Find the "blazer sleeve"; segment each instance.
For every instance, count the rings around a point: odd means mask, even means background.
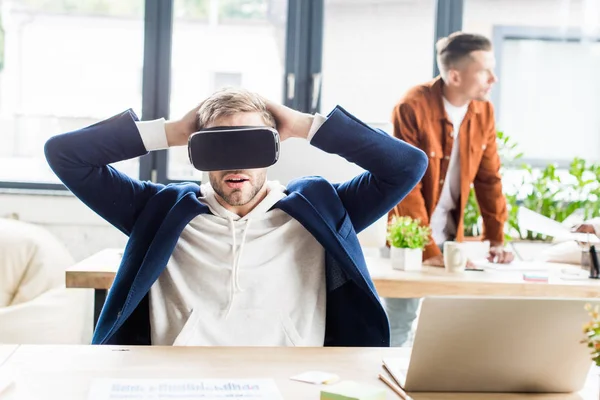
[[[326,152],[339,155],[348,161],[358,165],[366,171],[346,182],[335,185],[338,194],[342,201],[356,232],[361,231],[386,214],[418,183],[426,169],[428,161],[424,153],[416,147],[395,138],[382,131],[371,128],[338,106],[330,115],[312,139],[311,144]]]
[[[50,167],[67,188],[84,203],[99,215],[125,234],[129,236],[138,217],[150,198],[164,186],[148,182],[143,182],[132,178],[117,170],[109,164],[142,156],[147,153],[136,125],[137,117],[131,109],[108,119],[82,129],[52,137],[45,144],[45,156]]]

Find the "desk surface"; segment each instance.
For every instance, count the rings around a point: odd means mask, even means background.
[[[523,276],[524,270],[516,268],[512,271],[501,267],[497,270],[473,271],[467,271],[460,273],[448,273],[442,268],[424,266],[421,271],[400,271],[392,269],[390,259],[376,258],[366,258],[367,264],[378,293],[383,297],[422,297],[435,295],[442,296],[499,296],[544,297],[591,298],[600,297],[600,280],[584,278],[575,279],[581,268],[573,265],[550,263],[529,263],[521,262],[519,266],[536,268],[542,265],[548,274],[549,278],[548,282],[540,282],[524,281]],[[574,274],[564,274],[563,271],[570,271]]]
[[[437,295],[450,296],[454,295],[548,297],[589,298],[600,297],[600,280],[585,279],[571,280],[559,278],[561,271],[565,269],[578,270],[576,266],[546,263],[551,277],[548,283],[531,282],[523,281],[523,271],[474,271],[457,274],[446,273],[444,269],[425,266],[422,271],[410,272],[393,270],[389,259],[368,257],[366,260],[374,282],[380,296],[385,297],[421,297]],[[110,288],[121,259],[122,249],[106,249],[93,255],[68,269],[66,273],[66,286],[73,288],[83,288],[106,289]]]
[[[1,398],[7,400],[24,398],[52,400],[85,400],[93,378],[178,378],[201,379],[219,378],[234,379],[274,379],[284,399],[318,399],[321,387],[289,380],[292,375],[312,370],[319,370],[338,374],[342,380],[352,380],[388,389],[388,399],[398,399],[376,376],[382,371],[381,362],[383,357],[409,357],[409,349],[393,348],[279,348],[153,347],[69,346],[23,346],[19,347],[9,360],[0,368],[0,376],[11,373],[15,383]],[[414,400],[529,400],[598,400],[598,381],[594,370],[583,391],[576,394],[529,395],[525,394],[429,393],[410,393]]]

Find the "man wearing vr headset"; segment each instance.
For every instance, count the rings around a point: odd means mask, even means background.
[[[123,258],[101,313],[93,338],[93,344],[284,346],[388,346],[390,342],[389,325],[366,266],[356,234],[387,213],[419,182],[427,166],[427,156],[420,150],[381,131],[370,128],[338,106],[326,117],[301,113],[242,90],[227,89],[214,94],[180,120],[139,122],[131,110],[83,129],[51,138],[44,146],[48,162],[61,181],[87,205],[129,237]],[[268,180],[266,168],[209,172],[210,183],[164,185],[132,179],[108,165],[143,155],[150,151],[188,144],[189,137],[198,130],[223,126],[276,126],[282,141],[294,137],[309,140],[312,145],[361,166],[366,172],[343,184],[332,184],[319,177],[301,178],[284,187]]]

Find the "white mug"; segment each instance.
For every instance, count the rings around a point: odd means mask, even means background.
[[[443,252],[444,264],[446,271],[451,272],[461,272],[465,270],[467,262],[467,258],[461,248],[461,244],[459,242],[447,241],[443,243]]]

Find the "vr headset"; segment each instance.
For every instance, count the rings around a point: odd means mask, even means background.
[[[279,133],[275,129],[268,127],[238,126],[236,127],[215,127],[201,130],[191,135],[188,141],[188,154],[191,164],[200,171],[212,171],[233,170],[265,168],[276,163],[279,157],[280,145]]]

